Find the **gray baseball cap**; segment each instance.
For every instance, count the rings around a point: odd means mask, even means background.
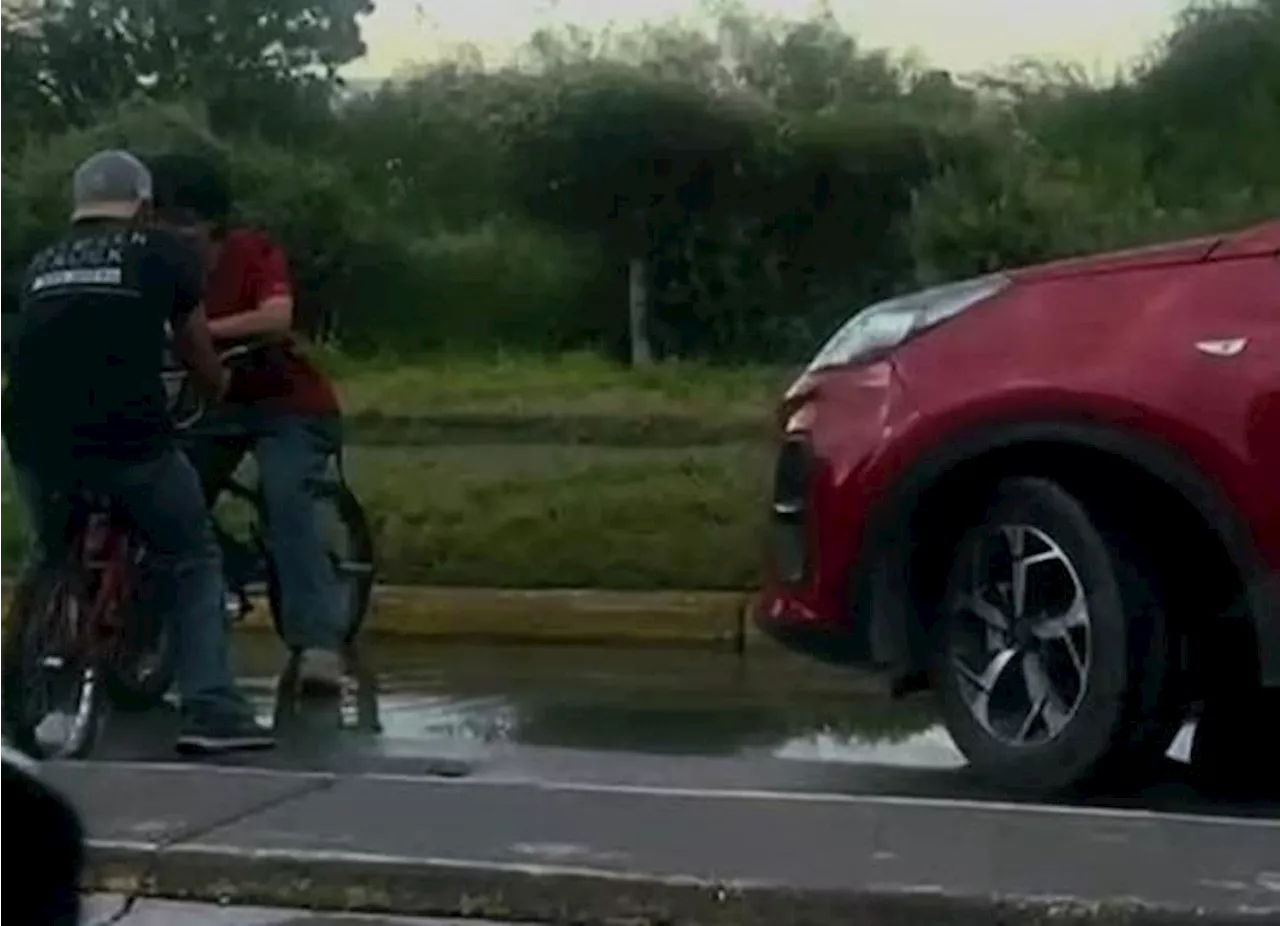
[[[112,149],[93,154],[76,168],[72,182],[72,221],[91,218],[130,218],[135,214],[141,202],[152,198],[153,188],[151,173],[141,160],[126,150]]]

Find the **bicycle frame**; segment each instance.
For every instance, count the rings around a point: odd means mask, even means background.
[[[96,500],[73,498],[70,505],[64,538],[64,561],[92,582],[88,590],[88,611],[82,626],[77,630],[89,644],[88,658],[97,663],[125,626],[119,618],[119,604],[132,596],[134,585],[135,546],[128,530],[114,510]]]

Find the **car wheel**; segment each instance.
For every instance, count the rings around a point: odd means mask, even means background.
[[[1168,748],[1182,721],[1175,644],[1155,590],[1137,562],[1136,547],[1114,531],[1103,529],[1076,498],[1055,482],[1037,478],[1014,478],[999,483],[979,522],[963,534],[951,563],[936,622],[934,679],[948,730],[973,769],[988,780],[1011,789],[1049,792],[1143,776]]]

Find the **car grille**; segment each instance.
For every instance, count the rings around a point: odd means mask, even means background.
[[[790,585],[800,583],[807,576],[809,556],[806,525],[807,506],[813,458],[810,446],[806,438],[788,438],[781,446],[775,466],[772,507],[772,556],[779,580]]]

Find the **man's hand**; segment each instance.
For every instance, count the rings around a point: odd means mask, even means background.
[[[203,307],[198,307],[189,314],[174,336],[173,348],[176,355],[190,371],[195,384],[207,398],[218,401],[226,394],[230,380],[230,373],[221,363],[215,348]]]

